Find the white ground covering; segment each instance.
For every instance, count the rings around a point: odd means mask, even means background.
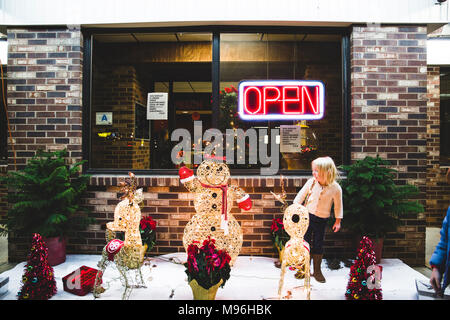
[[[274,258],[251,256],[239,256],[231,272],[231,276],[224,287],[218,290],[216,300],[251,300],[276,299],[280,275],[280,269],[274,266]],[[185,253],[177,253],[150,258],[150,264],[142,266],[142,272],[148,288],[136,288],[132,290],[129,300],[193,300],[192,292],[188,284],[184,266],[168,261],[171,257],[176,262],[184,262],[186,257]],[[380,263],[383,267],[382,278],[382,286],[383,300],[418,300],[415,284],[415,279],[429,281],[426,277],[413,269],[398,259],[382,259]],[[318,283],[311,277],[311,300],[343,300],[349,276],[349,268],[344,267],[337,270],[331,270],[326,267],[326,262],[322,261],[322,271],[326,279],[326,283]],[[52,300],[94,300],[92,293],[85,296],[76,296],[63,290],[62,278],[83,265],[96,269],[101,255],[68,255],[66,262],[54,267],[58,291]],[[99,300],[117,300],[122,298],[123,289],[117,269],[111,264],[106,270],[103,279],[107,290],[100,296]],[[21,279],[26,262],[22,262],[12,269],[0,274],[0,278],[5,276],[9,277],[8,293],[0,298],[6,300],[15,300],[21,285]],[[284,295],[290,290],[292,294],[292,299],[305,299],[305,294],[301,288],[303,280],[294,279],[294,271],[287,270],[284,283]]]

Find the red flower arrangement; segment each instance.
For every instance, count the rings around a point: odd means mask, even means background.
[[[230,88],[226,87],[224,89],[225,93],[232,93],[232,92],[236,93],[238,92],[236,88],[235,88],[232,84]],[[220,93],[222,93],[221,91]]]
[[[152,249],[156,242],[156,226],[157,224],[155,220],[150,216],[146,216],[141,219],[140,224],[140,231],[142,242],[143,244],[147,244],[148,248],[146,249],[149,251]]]
[[[217,250],[215,246],[215,240],[210,238],[203,241],[203,246],[198,247],[199,242],[195,241],[190,245],[188,246],[187,253],[188,257],[187,261],[184,265],[186,268],[185,272],[188,276],[188,283],[195,279],[199,285],[206,289],[208,289],[223,280],[223,281],[220,287],[223,287],[230,276],[231,269],[229,263],[231,258],[227,252],[223,250]]]
[[[290,238],[289,234],[285,231],[282,218],[275,218],[277,219],[273,219],[271,227],[271,234],[273,245],[281,251],[284,247],[287,242]]]
[[[139,228],[140,233],[142,242],[143,245],[147,245],[147,251],[150,251],[156,243],[156,228],[157,222],[150,216],[146,216],[141,218]],[[116,235],[116,239],[118,239],[124,241],[124,232],[117,232]]]
[[[310,145],[302,145],[301,148],[301,153],[303,154],[311,152],[317,150],[317,147]]]
[[[219,130],[225,130],[229,128],[236,128],[243,127],[238,114],[237,109],[238,90],[233,85],[230,87],[226,87],[220,92],[220,115]]]

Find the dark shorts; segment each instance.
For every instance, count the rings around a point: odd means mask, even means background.
[[[309,213],[309,226],[304,238],[310,245],[310,250],[311,254],[323,254],[323,243],[325,231],[325,226],[326,228],[328,218],[321,218]]]

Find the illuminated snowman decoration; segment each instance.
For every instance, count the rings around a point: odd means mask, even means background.
[[[310,260],[309,245],[303,238],[309,226],[309,214],[307,209],[302,205],[295,203],[286,208],[284,212],[283,223],[285,229],[291,239],[286,243],[282,259],[281,274],[279,283],[278,296],[280,299],[282,291],[286,267],[291,266],[300,271],[304,271],[304,288],[306,291],[308,301],[310,298]]]
[[[230,177],[230,172],[228,166],[224,163],[218,162],[212,159],[209,159],[202,162],[197,169],[197,178],[194,174],[192,170],[186,167],[183,167],[179,169],[180,181],[190,192],[195,193],[194,204],[196,212],[184,229],[183,244],[186,250],[190,244],[195,243],[201,247],[204,240],[210,237],[216,241],[215,244],[218,249],[227,251],[231,258],[231,266],[239,254],[243,241],[242,231],[238,222],[230,213],[235,199],[241,209],[246,210],[250,210],[252,206],[251,198],[241,188],[233,186],[228,186],[228,181]]]

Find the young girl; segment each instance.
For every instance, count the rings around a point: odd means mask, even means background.
[[[334,213],[336,220],[332,228],[334,232],[340,231],[340,222],[343,217],[342,194],[342,190],[339,184],[335,181],[337,176],[337,170],[333,160],[329,157],[320,157],[312,161],[312,173],[313,177],[308,180],[298,193],[294,200],[295,203],[303,204],[309,210],[309,226],[304,238],[310,245],[311,249],[311,259],[313,260],[314,278],[319,282],[326,282],[320,268],[323,254],[323,244],[325,229],[327,221],[330,216],[332,204],[334,204]]]

